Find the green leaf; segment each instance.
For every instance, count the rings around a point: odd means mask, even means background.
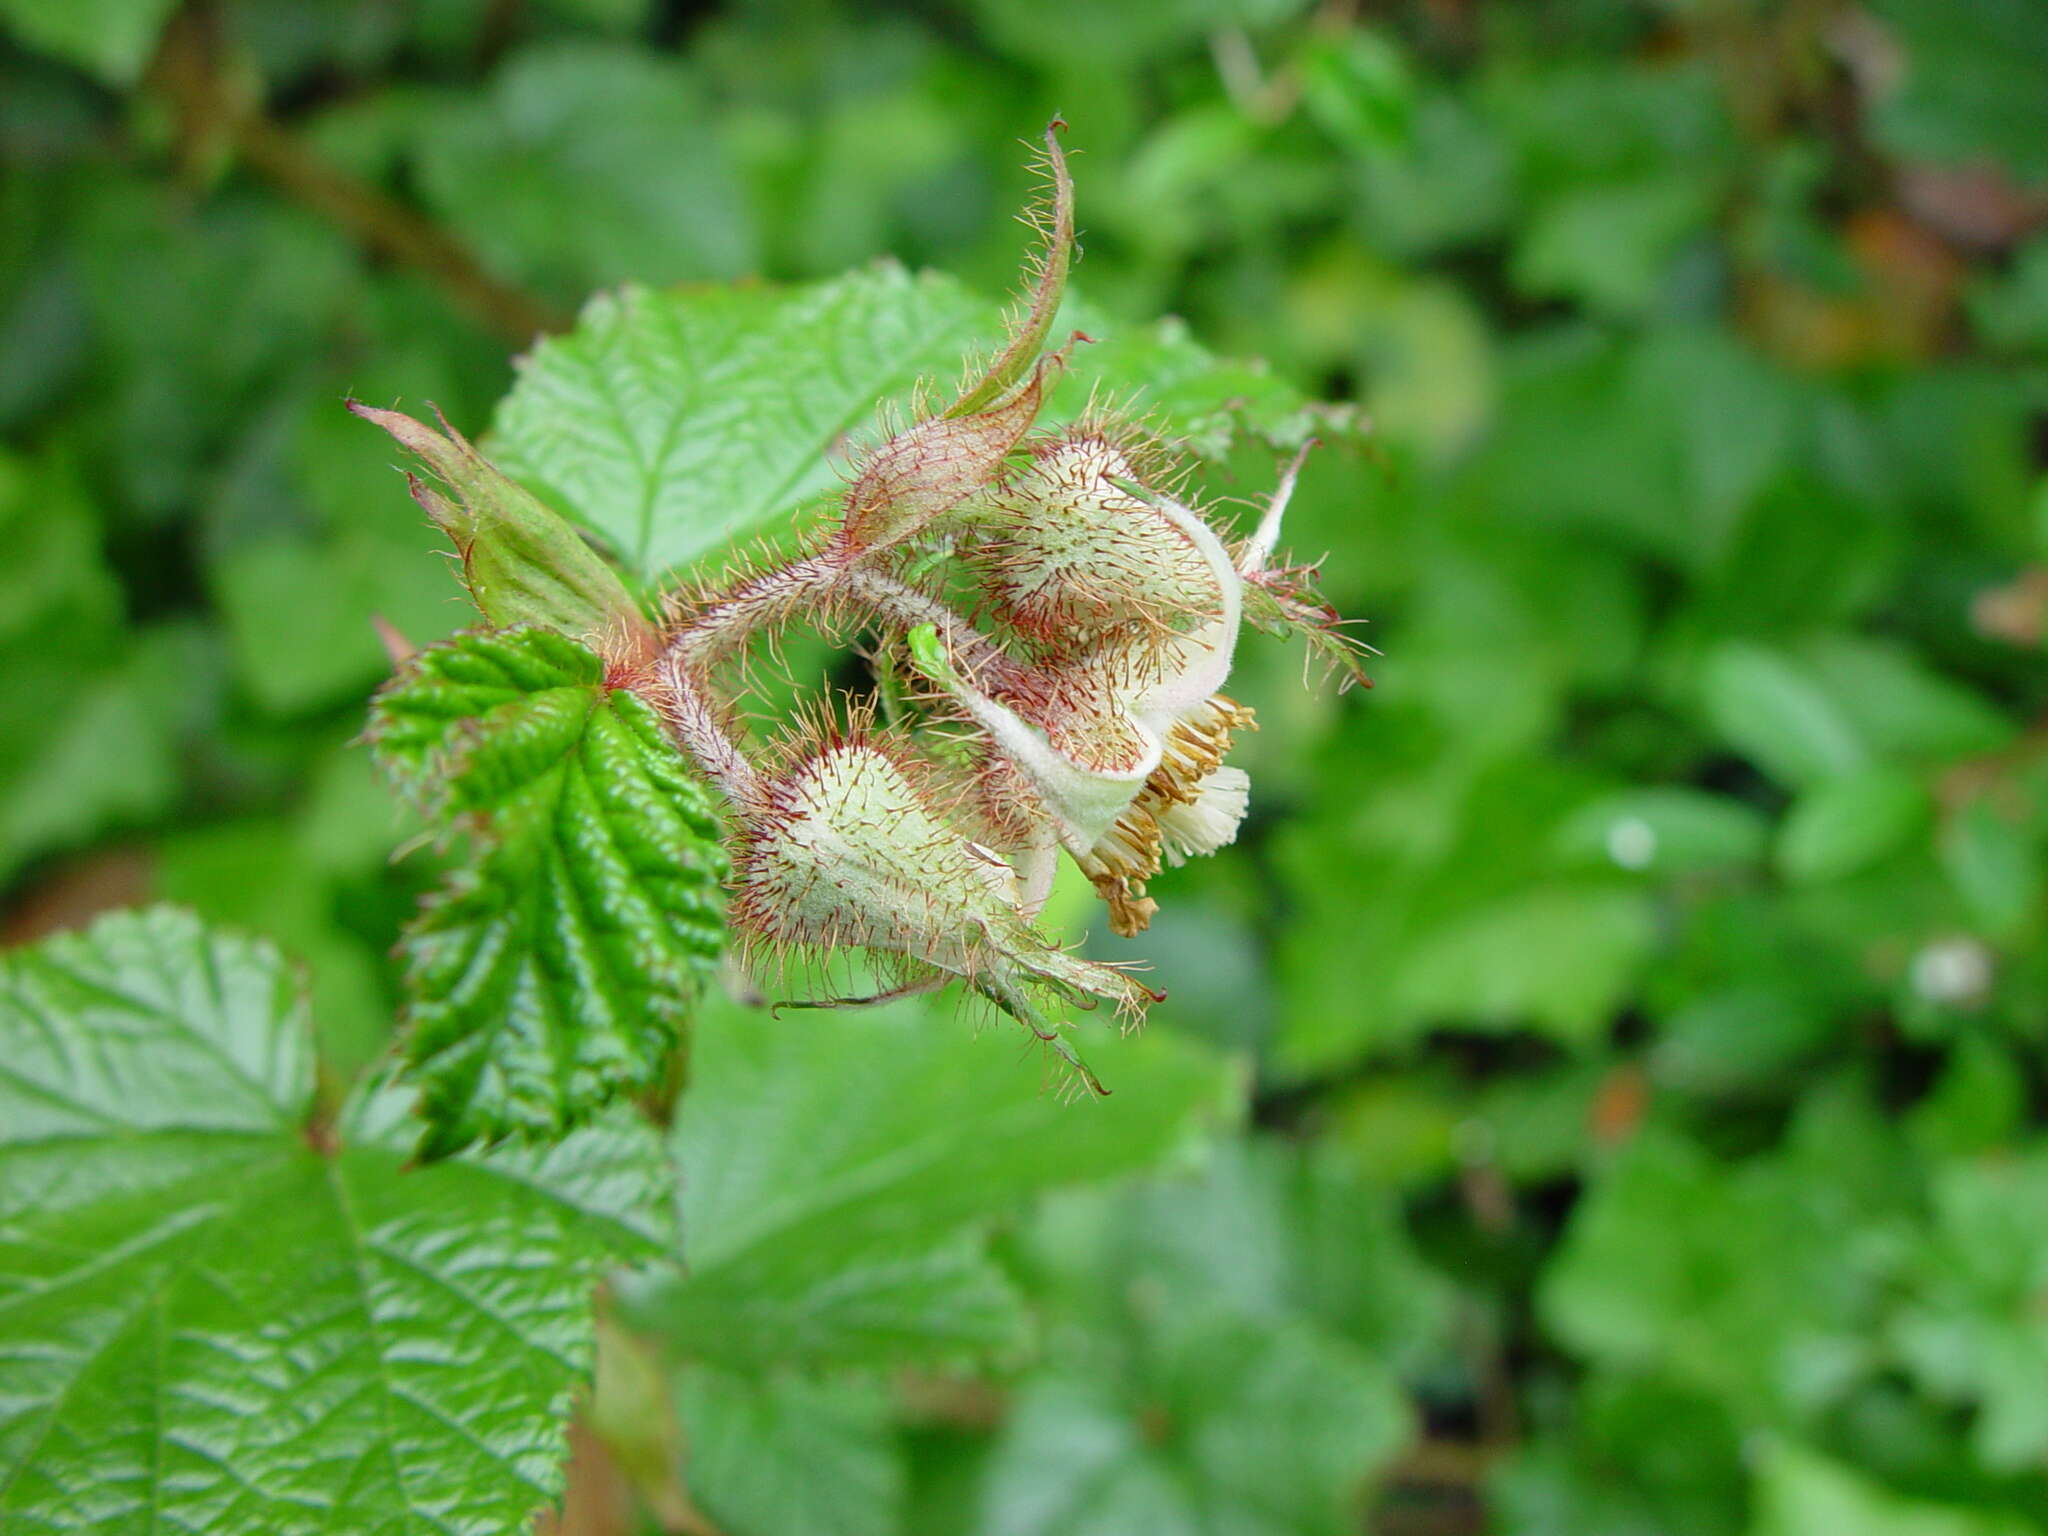
[[[677,1383],[677,1406],[687,1450],[684,1478],[692,1498],[727,1536],[894,1536],[901,1528],[906,1489],[905,1467],[895,1441],[888,1394],[879,1384],[808,1381],[794,1377],[748,1378],[711,1367],[691,1366]]]
[[[1681,241],[1705,226],[1712,207],[1711,186],[1668,174],[1637,183],[1576,189],[1543,205],[1524,232],[1514,258],[1513,275],[1518,286],[1533,295],[1576,297],[1595,311],[1631,316],[1649,307]]]
[[[1571,1042],[1595,1039],[1625,997],[1654,941],[1653,916],[1642,895],[1621,889],[1558,887],[1534,889],[1470,914],[1433,932],[1402,965],[1396,981],[1397,1002],[1417,1016],[1431,1021],[1503,1028],[1533,1025]]]
[[[1833,880],[1871,865],[1904,847],[1926,824],[1931,805],[1927,792],[1914,776],[1899,768],[1881,766],[1823,781],[1805,792],[1794,804],[1782,828],[1776,850],[1777,865],[1787,879],[1797,882]]]
[[[338,1149],[312,1131],[315,1073],[304,1008],[285,964],[268,945],[208,933],[190,916],[162,909],[113,917],[0,962],[0,1307],[8,1321],[0,1346],[0,1524],[20,1532],[215,1530],[495,1533],[518,1528],[561,1491],[565,1405],[592,1362],[591,1288],[608,1262],[654,1255],[666,1237],[668,1175],[657,1137],[623,1116],[541,1152],[522,1150],[407,1172],[403,1095],[365,1095],[343,1116]]]
[[[1869,1330],[1889,1248],[1869,1241],[1861,1195],[1845,1172],[1812,1153],[1723,1168],[1687,1142],[1650,1131],[1626,1146],[1574,1212],[1565,1242],[1545,1274],[1538,1299],[1551,1332],[1576,1351],[1617,1371],[1661,1372],[1672,1382],[1719,1397],[1747,1423],[1812,1411],[1836,1398],[1872,1364]],[[1862,1122],[1815,1121],[1806,1138],[1831,1156],[1860,1158],[1854,1176],[1884,1179],[1883,1165],[1849,1140],[1874,1112]]]
[[[1970,801],[1950,817],[1939,840],[1940,855],[1950,881],[1976,916],[1992,933],[2002,935],[2021,927],[2039,906],[2043,887],[2042,851],[2025,828],[2012,825],[1986,797]]]
[[[706,1009],[693,1038],[691,1080],[675,1123],[674,1148],[684,1179],[685,1277],[640,1297],[637,1314],[686,1353],[743,1368],[779,1362],[872,1363],[990,1353],[1015,1346],[1022,1326],[1014,1291],[982,1254],[978,1234],[983,1224],[1039,1190],[1140,1169],[1168,1154],[1225,1102],[1233,1074],[1211,1052],[1166,1033],[1091,1041],[1087,1049],[1115,1090],[1106,1100],[1067,1104],[1047,1092],[1043,1063],[1019,1052],[1011,1035],[980,1033],[949,1009],[908,1006],[786,1019],[717,1004]]]
[[[1757,1474],[1755,1516],[1750,1536],[2039,1536],[2039,1527],[2019,1516],[1994,1510],[1933,1503],[1893,1491],[1845,1465],[1787,1442],[1771,1442],[1764,1448]]]
[[[37,855],[76,845],[110,828],[139,824],[166,811],[181,783],[176,749],[180,714],[190,708],[196,680],[205,679],[208,659],[196,633],[183,627],[167,627],[135,631],[119,660],[107,665],[64,654],[61,636],[13,649],[6,655],[7,687],[0,690],[0,880]]]
[[[846,434],[870,428],[882,401],[901,403],[921,377],[953,375],[967,352],[1000,332],[998,311],[948,280],[878,265],[826,283],[784,290],[762,286],[658,292],[635,286],[591,299],[570,335],[543,340],[528,357],[495,418],[491,447],[502,468],[602,536],[630,571],[644,580],[754,537],[839,482],[831,456]]]
[[[1332,1536],[1354,1529],[1366,1479],[1396,1451],[1409,1432],[1405,1406],[1382,1370],[1353,1346],[1298,1323],[1263,1325],[1225,1314],[1210,1314],[1160,1331],[1138,1379],[1124,1383],[1082,1361],[1032,1381],[1018,1393],[987,1470],[976,1529],[988,1536],[1120,1536],[1133,1531],[1215,1531],[1260,1536]]]
[[[1027,1284],[1049,1310],[1044,1363],[1023,1385],[987,1470],[977,1530],[1012,1533],[1200,1530],[1287,1533],[1353,1530],[1367,1480],[1407,1438],[1409,1412],[1391,1368],[1429,1357],[1445,1315],[1443,1288],[1413,1258],[1389,1200],[1346,1174],[1339,1163],[1275,1142],[1220,1144],[1198,1175],[1166,1172],[1134,1188],[1076,1191],[1049,1201],[1018,1246]]]
[[[134,84],[154,51],[157,38],[176,0],[0,0],[0,18],[31,46],[80,65],[110,84],[122,86]]]
[[[592,298],[569,335],[543,340],[521,364],[519,378],[495,415],[490,447],[503,469],[598,535],[643,583],[706,560],[818,511],[821,497],[838,488],[847,442],[871,436],[884,411],[902,412],[921,380],[949,387],[967,360],[1002,335],[1001,309],[947,278],[880,263],[819,284],[656,290],[631,286]],[[1079,415],[1098,388],[1214,458],[1246,432],[1280,448],[1351,427],[1346,412],[1314,412],[1300,394],[1260,365],[1219,360],[1193,342],[1183,324],[1109,327],[1084,306],[1068,305],[1060,323],[1084,324],[1100,343],[1075,349],[1046,420]]]
[[[1903,48],[1899,78],[1877,103],[1876,125],[1884,141],[1897,151],[1951,165],[1971,163],[1988,154],[2000,157],[2022,182],[2048,178],[2048,107],[2038,86],[2048,65],[2048,20],[2031,0],[1981,0],[1959,7],[1932,0],[1879,0],[1874,8]]]
[[[2039,1305],[2041,1277],[2048,1268],[2048,1152],[2037,1147],[2023,1158],[1952,1162],[1941,1170],[1934,1182],[1934,1233],[1919,1254],[1909,1298],[1895,1325],[1901,1352],[1924,1386],[1937,1398],[1978,1404],[1973,1433],[1978,1453],[1988,1466],[2016,1472],[2036,1464],[2048,1445],[2048,1323]]]
[[[614,1097],[658,1083],[722,939],[719,887],[726,866],[706,797],[649,706],[627,691],[607,687],[600,658],[570,639],[542,630],[467,633],[414,657],[374,704],[370,736],[392,779],[467,835],[468,853],[406,931],[405,1059],[429,1122],[422,1155],[434,1158],[476,1140],[561,1134]]]
[[[539,43],[514,53],[497,72],[487,94],[458,97],[450,110],[426,119],[418,153],[420,183],[428,200],[496,269],[572,303],[594,288],[629,280],[660,285],[696,278],[738,276],[754,263],[752,224],[694,73],[671,57],[627,46],[587,41]]]
[[[1769,827],[1757,809],[1735,798],[1678,786],[1636,788],[1606,796],[1577,810],[1559,829],[1557,840],[1560,853],[1573,860],[1662,875],[1684,874],[1753,864],[1761,859],[1768,843]]]
[[[1488,1496],[1502,1532],[1531,1536],[1740,1536],[1748,1484],[1740,1440],[1726,1413],[1714,1403],[1655,1378],[1594,1373],[1575,1396],[1569,1433],[1539,1433],[1512,1453],[1489,1479]]]
[[[1811,672],[1783,653],[1745,642],[1731,641],[1718,648],[1708,659],[1704,676],[1704,701],[1709,720],[1723,737],[1762,769],[1788,784],[1803,786],[1865,767],[1869,760],[1869,748],[1837,700]]]

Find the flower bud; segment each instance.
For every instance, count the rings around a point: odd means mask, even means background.
[[[1126,1017],[1137,1018],[1154,996],[1122,970],[1070,957],[1034,930],[1020,912],[1017,878],[1009,863],[949,826],[918,779],[918,768],[873,739],[819,743],[764,786],[758,803],[743,819],[734,862],[737,891],[730,914],[745,947],[779,962],[793,952],[859,947],[901,963],[910,990],[955,976],[1027,1025],[1096,1088],[1100,1087],[1030,996],[1048,990],[1073,1002],[1106,998]]]
[[[1195,541],[1151,505],[1120,486],[1137,475],[1125,453],[1099,434],[1085,434],[1040,446],[1029,466],[979,500],[968,516],[979,539],[962,551],[1001,616],[1033,641],[1069,648],[1121,632],[1126,641],[1163,639],[1215,616],[1221,601],[1216,578]]]

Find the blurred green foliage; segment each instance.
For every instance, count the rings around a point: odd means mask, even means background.
[[[1066,1112],[925,1013],[788,1021],[713,1007],[677,1124],[688,1279],[626,1297],[590,1418],[637,1487],[647,1528],[801,1533],[1494,1531],[1506,1536],[2011,1536],[2048,1531],[2048,723],[2048,12],[2035,0],[1395,0],[1366,7],[1284,0],[939,0],[895,10],[797,0],[698,6],[635,0],[0,0],[0,865],[12,938],[152,894],[272,935],[308,962],[329,1069],[374,1057],[398,997],[386,951],[434,870],[352,743],[385,665],[372,615],[424,643],[464,618],[380,439],[339,402],[432,402],[481,435],[524,347],[606,289],[558,360],[670,284],[827,277],[886,253],[996,296],[1013,282],[1027,138],[1056,111],[1073,122],[1091,333],[1167,358],[1184,334],[1371,414],[1371,439],[1310,460],[1288,536],[1383,653],[1372,695],[1300,697],[1289,652],[1250,646],[1234,690],[1258,706],[1253,821],[1237,849],[1167,877],[1148,952],[1172,993],[1109,1106]],[[551,461],[510,465],[573,504],[579,476],[630,473],[526,392],[501,425],[562,433]],[[981,310],[959,296],[902,369],[951,369]],[[1262,493],[1274,455],[1249,446],[1205,482],[1216,497]],[[636,570],[702,554],[623,547]],[[708,394],[701,429],[746,433]]]

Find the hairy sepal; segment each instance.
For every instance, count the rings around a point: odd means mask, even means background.
[[[884,549],[913,538],[937,518],[985,487],[1036,419],[1050,375],[1060,364],[1056,357],[1038,362],[1024,386],[985,410],[969,415],[941,415],[924,420],[889,439],[868,457],[846,496],[842,534],[851,547],[864,551]]]
[[[494,628],[534,625],[602,642],[608,654],[639,655],[650,646],[654,632],[620,578],[567,520],[496,468],[437,412],[438,431],[402,413],[349,400],[350,411],[383,429],[430,469],[439,487],[409,473],[407,482],[416,501],[454,545],[466,589],[485,623]]]
[[[1043,249],[1038,256],[1036,273],[1026,303],[1012,323],[1010,339],[979,378],[967,386],[943,414],[950,418],[968,417],[986,410],[1025,377],[1049,338],[1064,294],[1075,242],[1073,186],[1058,135],[1067,125],[1056,118],[1045,130],[1043,170],[1048,182],[1049,204],[1032,217],[1043,233]]]

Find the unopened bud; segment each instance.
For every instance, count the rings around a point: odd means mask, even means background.
[[[1122,970],[1077,959],[1047,942],[1022,916],[1015,873],[1006,861],[949,826],[898,756],[870,740],[822,744],[765,787],[760,804],[742,822],[731,917],[746,947],[777,962],[792,952],[857,947],[906,962],[912,970],[958,977],[1028,1026],[1100,1091],[1072,1049],[1045,1019],[1030,994],[1048,991],[1073,1001],[1108,1000],[1126,1017],[1137,1018],[1153,996]]]
[[[1152,505],[1121,487],[1137,475],[1123,451],[1100,435],[1062,439],[1038,449],[1031,465],[977,502],[971,516],[980,540],[964,551],[998,610],[1016,629],[1040,642],[1068,645],[1117,632],[1131,641],[1163,639],[1216,616],[1222,600],[1216,575],[1193,540]]]

